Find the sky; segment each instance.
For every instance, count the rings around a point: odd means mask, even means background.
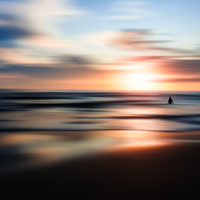
[[[200,28],[198,19],[200,19],[200,0],[176,0],[160,1],[156,0],[138,1],[127,1],[105,0],[98,1],[88,0],[0,0],[0,88],[11,89],[28,89],[103,90],[145,90],[149,91],[160,90],[176,90],[199,91],[200,77]]]

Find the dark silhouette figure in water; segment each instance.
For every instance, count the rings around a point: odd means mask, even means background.
[[[173,100],[172,99],[170,95],[170,98],[168,100],[168,104],[174,104]]]

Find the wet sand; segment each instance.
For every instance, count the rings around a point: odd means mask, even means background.
[[[157,199],[161,200],[166,199],[198,199],[200,195],[199,191],[200,179],[200,144],[196,143],[190,143],[186,144],[172,144],[160,146],[132,147],[122,147],[116,148],[90,156],[70,161],[54,164],[53,166],[43,167],[6,176],[1,178],[1,195],[6,199],[68,199],[72,200],[81,199],[91,199],[95,200],[112,199]]]

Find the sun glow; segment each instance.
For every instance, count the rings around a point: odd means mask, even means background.
[[[158,90],[158,83],[152,81],[154,81],[157,77],[158,79],[158,75],[156,75],[148,73],[136,72],[135,71],[133,72],[124,73],[122,79],[122,83],[126,89],[131,90]]]

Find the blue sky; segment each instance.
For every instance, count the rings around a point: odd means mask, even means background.
[[[121,8],[124,8],[124,12],[120,11],[114,11],[114,8],[117,7],[117,2],[123,2],[123,1],[104,0],[100,1],[82,0],[78,0],[74,3],[88,13],[79,20],[75,22],[73,20],[73,26],[70,22],[69,27],[66,21],[66,29],[72,34],[82,34],[93,32],[110,30],[131,29],[151,29],[163,32],[167,34],[172,34],[177,36],[175,37],[183,36],[189,38],[194,36],[200,34],[199,19],[200,15],[199,10],[200,5],[200,1],[196,0],[187,1],[185,0],[176,0],[160,1],[156,0],[146,1],[124,1]],[[105,17],[115,15],[121,15],[122,17],[130,13],[126,13],[126,9],[131,9],[140,8],[143,12],[144,17],[133,19],[120,19],[116,20],[102,19]],[[133,2],[140,3],[145,3],[140,6],[132,4]],[[144,15],[149,12],[152,12],[152,15],[148,16],[148,13],[146,16]],[[133,16],[138,14],[133,11],[132,14]],[[130,4],[125,5],[126,2]],[[70,30],[68,30],[70,26]]]
[[[200,5],[200,1],[194,0],[188,1],[184,0],[164,1],[153,0],[149,1],[124,1],[104,0],[100,1],[82,0],[76,0],[73,4],[78,8],[84,11],[84,15],[76,17],[70,21],[67,20],[62,22],[56,26],[61,32],[62,37],[67,37],[73,40],[85,35],[94,34],[109,31],[116,31],[130,29],[136,29],[152,30],[159,34],[153,35],[153,39],[160,40],[166,40],[170,42],[164,46],[188,49],[197,49],[200,42],[199,38],[200,30],[198,19],[200,18],[200,14],[198,9]],[[111,19],[112,16],[119,16],[115,19]]]

